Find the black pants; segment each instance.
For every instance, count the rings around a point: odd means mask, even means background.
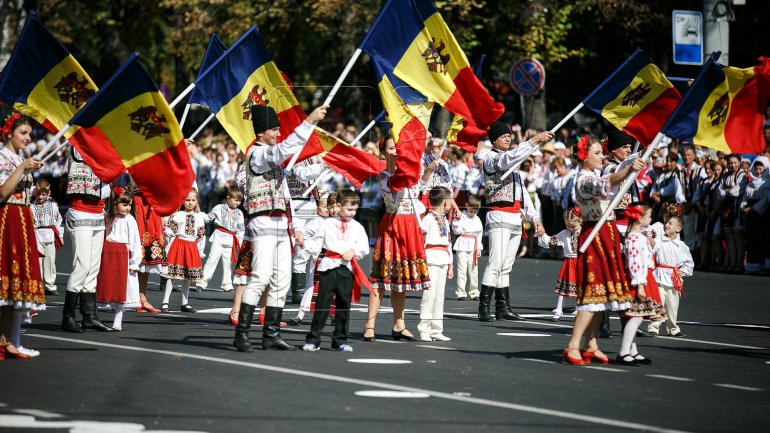
[[[347,342],[353,281],[353,273],[343,265],[319,274],[319,287],[310,331],[306,337],[306,343],[320,347],[321,339],[321,334],[328,317],[333,295],[336,296],[335,328],[332,338],[332,348],[336,349]]]

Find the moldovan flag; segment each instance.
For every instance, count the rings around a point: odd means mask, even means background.
[[[197,74],[198,77],[218,59],[224,54],[227,48],[226,47],[215,33],[211,34],[209,42],[207,46]],[[188,104],[208,105],[200,93],[200,91],[197,86],[191,91],[188,101]]]
[[[763,133],[764,113],[770,98],[770,58],[760,57],[758,66],[744,69],[724,66],[716,62],[721,53],[717,52],[704,64],[699,74],[662,131],[667,136],[728,153],[749,154],[761,154],[766,145]]]
[[[73,143],[87,164],[102,181],[108,183],[127,170],[155,210],[161,216],[169,215],[178,210],[189,192],[194,179],[194,174],[184,139],[176,119],[168,104],[147,71],[138,61],[138,53],[134,53],[113,75],[102,88],[68,123],[79,127],[72,137],[77,138]]]
[[[306,117],[295,96],[264,45],[257,27],[253,26],[218,59],[197,78],[195,83],[203,99],[230,136],[244,153],[256,139],[251,118],[251,107],[256,104],[271,106],[275,110],[281,126],[280,131],[283,138],[287,137]],[[317,139],[312,135],[305,147],[315,142],[315,147],[320,149]]]
[[[360,46],[381,69],[391,71],[406,84],[432,101],[438,103],[451,112],[473,122],[479,128],[485,130],[505,112],[502,104],[495,102],[473,72],[464,53],[431,0],[389,0],[372,26]]]
[[[387,119],[390,125],[390,133],[397,148],[396,171],[389,181],[389,187],[394,191],[410,187],[418,183],[421,172],[421,160],[426,144],[428,124],[433,106],[431,102],[406,104],[400,97],[398,92],[391,83],[387,75],[383,75],[378,87],[382,100]]]
[[[80,65],[61,43],[40,23],[32,11],[28,16],[13,52],[0,77],[0,101],[12,105],[17,110],[35,119],[50,131],[55,133],[71,119],[75,114],[97,92],[97,87]],[[70,139],[75,130],[71,128],[64,136]]]
[[[316,153],[324,162],[328,166],[338,173],[342,175],[358,188],[368,179],[381,173],[385,168],[385,162],[379,159],[373,155],[351,146],[322,129],[315,127],[315,134],[319,139],[319,143],[323,150]]]
[[[663,73],[641,50],[637,49],[629,58],[587,97],[583,101],[584,105],[603,117],[616,127],[637,139],[644,147],[651,143],[681,99],[681,95]]]

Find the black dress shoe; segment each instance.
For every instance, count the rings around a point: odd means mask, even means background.
[[[636,336],[639,337],[654,337],[655,335],[644,330],[638,329],[636,332]]]
[[[632,356],[630,354],[626,355],[617,355],[615,359],[615,364],[629,366],[639,366],[639,362]]]
[[[403,334],[404,330],[398,331],[392,330],[391,334],[393,339],[397,341],[403,340],[408,341],[416,341],[415,337],[411,335],[407,335]]]
[[[468,301],[469,298],[464,296],[460,297],[459,298],[458,296],[457,301]]]
[[[633,357],[639,364],[644,365],[650,365],[652,364],[652,360],[643,356],[640,354],[635,354],[637,355],[633,355]]]
[[[670,337],[678,338],[687,336],[682,332],[680,332],[676,334],[669,334]]]
[[[180,307],[181,312],[190,313],[196,313],[196,311],[191,305],[187,304],[184,305]]]

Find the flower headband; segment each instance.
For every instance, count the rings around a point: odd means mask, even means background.
[[[569,210],[574,216],[578,216],[578,217],[582,216],[582,213],[579,207],[576,206]]]
[[[117,195],[118,196],[120,196],[124,193],[125,189],[119,186],[117,186],[112,189],[113,193]]]
[[[587,159],[588,155],[588,150],[589,136],[584,136],[580,137],[575,147],[575,156],[578,161],[583,161]]]
[[[643,209],[641,207],[637,206],[629,206],[625,211],[625,217],[626,217],[630,220],[639,220],[641,217],[643,213]]]
[[[21,113],[14,111],[4,119],[3,125],[0,131],[3,136],[10,137],[12,129],[16,121],[21,118]]]

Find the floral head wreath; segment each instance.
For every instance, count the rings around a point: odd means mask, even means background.
[[[15,124],[17,120],[21,118],[21,113],[15,111],[10,114],[6,116],[0,129],[0,133],[3,135],[1,136],[10,137],[12,129]]]
[[[635,221],[640,219],[643,213],[643,209],[639,206],[629,206],[625,211],[625,217],[629,219],[629,220],[633,220]]]
[[[608,140],[609,140],[608,137],[603,138],[605,139],[600,140],[600,143],[602,147],[603,153],[604,155],[608,155],[609,154],[607,146]]]
[[[112,190],[115,195],[120,196],[124,193],[125,189],[119,186],[117,186],[112,189]]]
[[[579,161],[584,161],[588,158],[589,136],[580,137],[574,149],[574,154],[575,158]]]

